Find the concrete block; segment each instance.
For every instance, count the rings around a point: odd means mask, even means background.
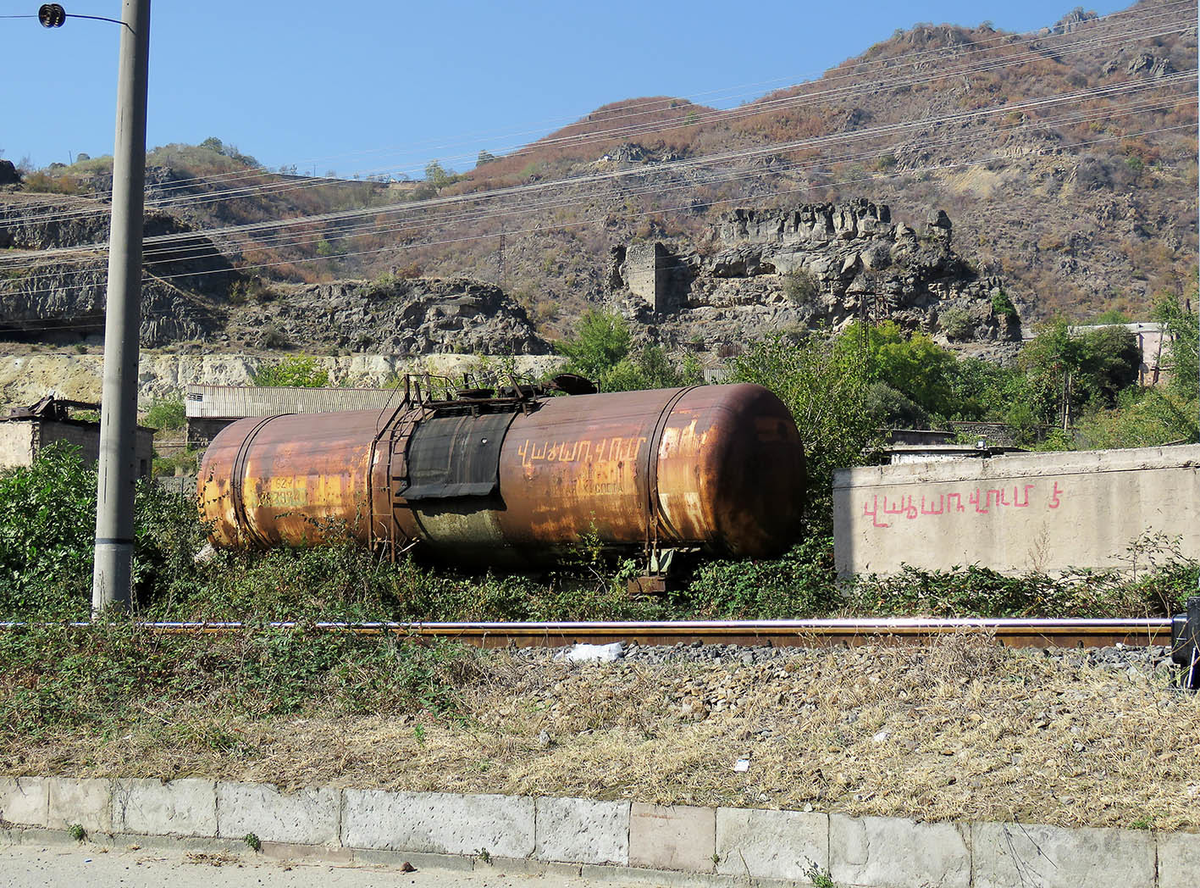
[[[490,855],[515,858],[529,856],[534,851],[534,800],[529,798],[494,795],[463,795],[440,793],[387,792],[372,790],[345,790],[345,801],[342,840],[345,845],[362,848],[448,854],[474,854],[482,850]]]
[[[75,824],[82,826],[85,831],[112,832],[112,782],[106,779],[68,778],[54,777],[48,779],[49,799],[49,810],[48,825],[52,828],[63,829]]]
[[[657,806],[634,802],[630,810],[629,862],[631,866],[668,870],[682,870],[699,873],[712,873],[714,868],[716,810],[712,808],[685,806]]]
[[[212,837],[217,836],[216,781],[199,779],[181,779],[165,783],[156,779],[119,779],[113,785],[113,826],[116,831],[147,835],[166,835],[196,837]]]
[[[474,862],[472,858],[454,855],[425,854],[418,852],[409,852],[363,849],[351,849],[352,860],[357,863],[375,866],[401,867],[407,861],[419,871],[429,869],[463,872],[471,872],[474,868]]]
[[[716,868],[718,874],[763,879],[795,880],[807,885],[806,874],[814,867],[825,872],[829,865],[829,823],[827,814],[752,809],[718,808],[716,812],[716,834],[715,853],[720,856]]]
[[[340,790],[324,788],[307,788],[286,794],[267,784],[230,783],[222,782],[216,785],[218,834],[222,838],[238,839],[252,833],[263,841],[304,844],[337,844],[339,840],[340,810]]]
[[[538,798],[536,804],[536,856],[540,859],[583,863],[629,865],[630,805],[629,801],[615,802],[568,798]]]
[[[79,848],[79,843],[62,829],[50,829],[39,827],[16,827],[9,829],[0,829],[0,847],[8,845],[17,845],[66,848]],[[98,838],[102,841],[104,837],[102,833],[97,833]]]
[[[0,821],[11,824],[45,827],[48,825],[49,810],[48,781],[43,777],[0,777]]]
[[[830,816],[830,874],[834,882],[840,884],[869,885],[873,888],[968,888],[971,883],[971,857],[968,845],[969,829],[950,823],[920,823],[904,818],[867,817],[855,818],[835,814]]]
[[[273,842],[263,841],[260,846],[260,851],[263,856],[268,858],[287,861],[302,860],[314,860],[320,862],[350,863],[354,859],[350,849],[341,847],[330,847],[326,845],[317,845]]]
[[[635,885],[645,885],[654,888],[747,888],[745,880],[730,876],[719,876],[708,873],[703,874],[678,871],[586,864],[581,866],[581,878],[586,885],[598,885],[608,882],[616,882],[623,888]],[[759,880],[754,883],[754,888],[794,888],[794,883],[773,883]]]
[[[1010,823],[980,823],[971,826],[974,857],[974,888],[1007,888],[1014,885],[1036,885],[1040,888],[1077,888],[1081,886],[1121,886],[1125,888],[1152,888],[1155,881],[1155,849],[1153,836],[1149,831],[1109,829],[1065,829],[1051,826]]]
[[[481,860],[475,861],[475,869],[482,871],[493,871],[497,873],[562,878],[578,878],[583,865],[576,863],[549,862],[530,857],[524,858],[514,858],[491,856],[486,863]]]
[[[1156,836],[1159,883],[1157,888],[1195,888],[1200,870],[1200,833],[1158,833]]]

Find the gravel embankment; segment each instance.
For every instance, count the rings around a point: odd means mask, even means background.
[[[394,789],[625,798],[648,802],[838,811],[850,814],[1176,829],[1200,829],[1200,781],[1196,743],[1200,735],[1200,698],[1172,689],[1166,649],[1010,650],[973,636],[952,636],[929,646],[834,648],[629,647],[615,663],[570,663],[560,651],[537,649],[487,653],[461,681],[458,717],[352,715],[264,720],[222,718],[204,708],[147,713],[145,723],[121,737],[65,736],[0,753],[0,770],[21,773],[179,777],[196,776],[275,782],[285,786],[328,784]]]

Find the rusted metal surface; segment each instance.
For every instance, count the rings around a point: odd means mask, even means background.
[[[975,634],[1007,646],[1041,648],[1169,645],[1171,641],[1170,619],[948,619],[900,618],[896,619],[824,619],[747,621],[466,623],[354,623],[322,622],[302,625],[290,622],[266,623],[266,628],[375,635],[390,634],[415,639],[451,639],[480,647],[535,646],[561,646],[576,643],[636,642],[641,645],[708,644],[793,647],[851,646],[870,644],[923,644],[951,635]],[[141,625],[152,631],[193,634],[243,632],[247,627],[243,623],[146,623]],[[27,624],[0,623],[0,630]]]
[[[346,526],[362,543],[399,550],[416,543],[438,557],[497,563],[550,560],[584,544],[615,552],[701,547],[712,553],[759,556],[781,553],[798,537],[804,479],[803,449],[788,409],[764,388],[749,385],[730,385],[536,399],[514,388],[510,397],[402,404],[398,409],[246,419],[229,426],[214,439],[201,468],[199,495],[203,517],[214,522],[213,541],[223,545],[299,544],[321,540],[332,522]]]
[[[507,508],[500,519],[506,541],[531,550],[561,548],[592,536],[614,546],[705,547],[715,552],[743,555],[777,554],[797,539],[804,477],[803,451],[795,425],[783,404],[765,389],[748,384],[584,396],[550,400],[535,414],[517,418],[507,436],[501,458],[501,490]]]
[[[212,538],[218,545],[267,547],[284,543],[294,545],[323,541],[329,534],[347,531],[365,544],[370,542],[370,502],[369,489],[371,452],[381,416],[386,420],[388,415],[377,410],[326,414],[292,415],[242,419],[223,430],[208,448],[200,470],[198,490],[202,518],[213,522]]]

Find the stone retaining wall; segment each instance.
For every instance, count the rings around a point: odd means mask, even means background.
[[[1192,888],[1200,868],[1200,834],[1113,829],[1073,829],[1017,823],[923,823],[905,819],[788,811],[651,805],[621,801],[320,788],[283,792],[271,785],[192,779],[83,779],[48,777],[0,777],[0,842],[19,842],[28,830],[66,830],[78,824],[93,838],[154,836],[239,843],[253,833],[269,854],[386,861],[390,852],[449,869],[479,858],[502,868],[553,869],[566,865],[588,877],[651,875],[661,884],[685,881],[728,884],[749,881],[809,885],[812,873],[827,874],[838,886],[870,888],[1073,888],[1103,884],[1128,888]]]

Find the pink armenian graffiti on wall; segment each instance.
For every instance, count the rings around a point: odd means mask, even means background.
[[[1057,510],[1062,504],[1065,494],[1056,480],[1051,484],[1044,482],[992,488],[977,487],[968,493],[935,493],[931,491],[893,496],[875,494],[863,501],[863,517],[872,517],[873,527],[888,528],[902,519],[907,521],[918,520],[929,516],[962,515],[973,518],[998,513],[1008,509],[1038,509]]]

